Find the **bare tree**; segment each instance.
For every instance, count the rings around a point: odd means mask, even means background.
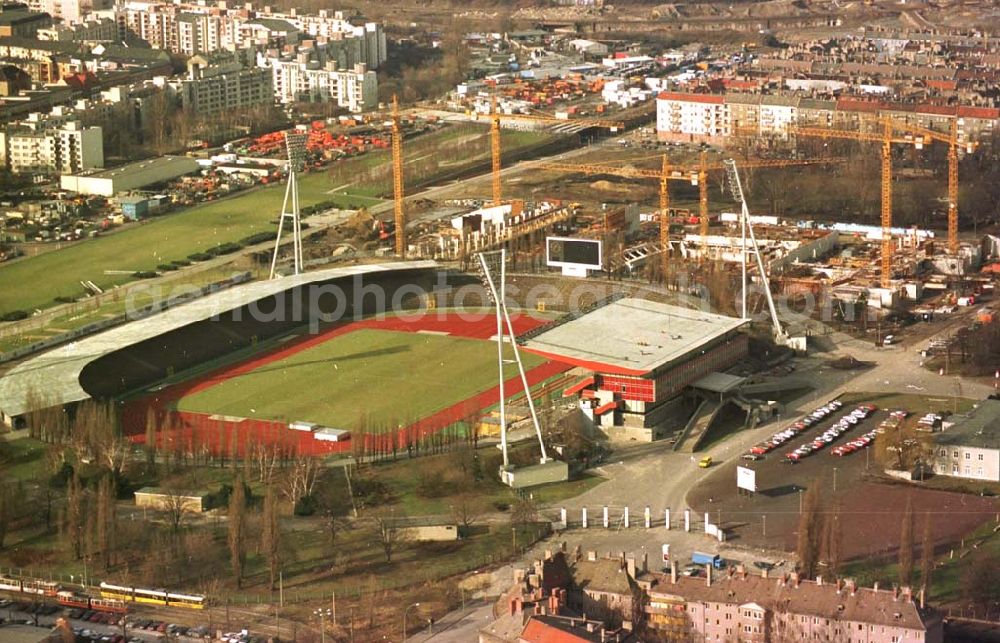
[[[529,498],[518,498],[511,507],[510,520],[513,526],[523,526],[537,521],[538,517],[538,510],[534,501]]]
[[[265,493],[262,518],[262,549],[268,564],[270,584],[271,589],[274,589],[280,562],[281,536],[278,518],[278,505],[273,488],[268,486]]]
[[[244,480],[238,475],[234,481],[233,488],[230,498],[229,509],[228,544],[230,552],[231,566],[238,588],[241,587],[246,556],[245,534],[246,530],[246,509],[247,501]]]
[[[462,494],[455,499],[455,501],[451,506],[451,516],[462,530],[466,534],[471,527],[480,517],[480,512],[476,509],[473,498],[468,494]]]
[[[163,507],[172,531],[175,535],[179,532],[187,509],[188,500],[184,493],[172,488],[168,488],[163,491],[164,497]]]
[[[818,481],[814,481],[808,488],[803,497],[802,511],[800,515],[798,530],[797,547],[797,554],[799,562],[799,572],[805,577],[811,577],[815,575],[820,553],[822,518],[820,511],[819,485]]]
[[[320,472],[320,467],[317,459],[309,456],[299,455],[293,459],[284,479],[284,493],[287,499],[293,504],[304,498],[312,495]]]
[[[406,535],[400,524],[400,520],[392,511],[375,513],[372,517],[372,522],[375,536],[384,553],[387,563],[391,562],[393,553],[397,550],[399,545],[406,540]]]
[[[4,549],[4,544],[9,526],[10,516],[10,511],[7,487],[3,484],[0,484],[0,550]]]
[[[926,594],[930,592],[933,572],[934,568],[934,543],[933,538],[930,512],[925,512],[922,537],[921,568],[921,583],[922,591]]]
[[[97,549],[101,555],[101,561],[106,572],[111,567],[115,548],[115,500],[114,485],[109,476],[103,476],[98,484],[97,495],[96,527]]]
[[[840,509],[839,505],[829,514],[823,522],[824,526],[824,554],[830,570],[835,576],[839,574],[842,558],[842,527],[840,517]]]
[[[156,411],[151,404],[147,409],[144,450],[145,451],[147,468],[151,469],[155,467],[156,457],[156,441],[158,426],[158,421]]]
[[[900,584],[907,586],[911,584],[913,572],[913,516],[912,499],[908,496],[902,519],[898,563],[898,572]]]
[[[83,515],[82,511],[83,491],[78,474],[74,472],[68,484],[66,506],[63,523],[63,531],[77,560],[82,559],[83,549]]]

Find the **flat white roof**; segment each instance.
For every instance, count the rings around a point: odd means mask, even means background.
[[[680,359],[743,325],[742,319],[666,304],[631,298],[623,298],[551,329],[526,342],[524,349],[595,370],[639,375],[648,373]]]
[[[200,298],[146,318],[131,322],[59,347],[18,364],[0,380],[0,411],[9,416],[18,416],[26,412],[26,394],[33,387],[54,405],[90,399],[90,395],[80,385],[79,376],[86,365],[108,354],[194,323],[209,319],[263,298],[302,285],[346,277],[398,270],[412,270],[434,268],[438,264],[433,261],[412,261],[348,266],[322,270],[241,285]]]

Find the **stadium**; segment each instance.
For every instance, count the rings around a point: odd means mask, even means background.
[[[426,310],[437,307],[427,297],[438,288],[479,282],[473,277],[440,271],[436,263],[425,261],[336,268],[235,287],[56,349],[17,365],[0,382],[0,412],[5,423],[15,425],[28,412],[29,391],[35,390],[46,406],[69,406],[90,398],[120,400],[123,431],[141,443],[152,411],[174,442],[193,448],[228,449],[235,444],[240,451],[259,443],[277,443],[296,453],[319,454],[350,449],[350,434],[363,427],[371,437],[399,444],[421,438],[463,419],[472,409],[484,410],[498,401],[494,316],[484,310]],[[568,370],[569,365],[532,356],[527,359],[529,385],[533,386]],[[515,319],[515,332],[522,333],[544,323],[528,315]],[[512,395],[522,390],[514,369],[504,375]]]
[[[431,260],[342,267],[236,286],[58,348],[18,364],[0,380],[0,413],[4,422],[16,426],[27,413],[31,390],[48,406],[71,407],[87,398],[118,401],[123,432],[142,443],[151,424],[176,449],[242,454],[259,444],[279,445],[285,453],[319,455],[338,451],[401,450],[449,427],[468,426],[470,415],[483,415],[499,402],[494,316],[487,308],[478,277],[444,270]],[[615,293],[568,315],[519,314],[512,321],[524,351],[528,383],[538,396],[546,391],[589,397],[615,409],[616,422],[648,427],[670,408],[665,402],[694,379],[730,364],[747,350],[740,320],[634,299],[624,299],[616,287]],[[503,373],[508,399],[524,389],[512,363]],[[476,293],[473,297],[453,295],[465,286]]]

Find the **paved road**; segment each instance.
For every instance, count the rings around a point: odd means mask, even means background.
[[[627,457],[617,458],[596,470],[609,480],[564,504],[571,520],[579,521],[582,508],[588,508],[590,529],[573,528],[537,544],[515,565],[524,566],[565,542],[570,551],[579,544],[583,551],[594,550],[601,554],[625,552],[641,557],[646,552],[651,569],[661,567],[661,546],[669,543],[674,560],[686,561],[694,548],[717,551],[727,559],[747,561],[765,560],[790,566],[788,552],[717,543],[704,534],[701,518],[692,514],[692,532],[684,533],[681,523],[688,491],[712,471],[698,468],[690,454],[675,453],[669,444],[662,443],[626,448]],[[921,367],[921,357],[915,348],[931,337],[947,335],[975,318],[971,309],[944,321],[917,328],[903,344],[890,347],[875,347],[872,342],[859,340],[838,332],[825,333],[825,339],[834,342],[837,350],[794,359],[796,376],[812,382],[816,389],[788,404],[785,417],[753,430],[740,432],[706,451],[717,461],[733,458],[774,432],[775,427],[802,416],[820,403],[849,391],[879,391],[929,395],[950,399],[956,392],[956,378],[932,373]],[[473,640],[477,625],[489,615],[484,609],[469,616],[458,609],[441,620],[455,626],[414,640],[440,642]],[[512,584],[514,565],[507,565],[491,573],[492,584],[477,595],[483,599],[495,598]],[[875,367],[865,371],[844,371],[831,368],[826,362],[835,355],[850,355],[859,360],[876,362]],[[654,518],[662,522],[648,531],[643,526],[624,529],[621,524],[621,508],[626,503],[630,506],[632,525],[642,525],[644,506],[650,506]],[[991,386],[962,380],[960,396],[980,399],[993,392]],[[611,506],[612,526],[606,530],[601,523],[603,506]],[[664,508],[672,508],[673,528],[668,531],[662,524]],[[558,508],[550,508],[544,514],[555,517]]]

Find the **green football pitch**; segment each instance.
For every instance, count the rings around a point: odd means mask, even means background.
[[[373,429],[394,427],[411,423],[487,390],[497,384],[496,345],[489,341],[437,335],[370,329],[357,329],[228,379],[178,400],[178,410],[283,421],[308,421],[332,427],[353,430],[364,424]],[[542,358],[523,352],[522,357],[526,369],[542,364]],[[515,363],[504,366],[506,379],[517,375]]]

